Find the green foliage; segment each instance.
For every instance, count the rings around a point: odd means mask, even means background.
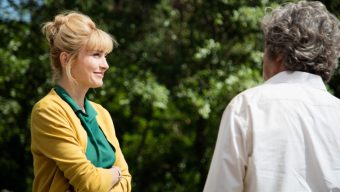
[[[266,8],[276,6],[281,1],[265,0],[258,1],[234,0],[218,0],[214,1],[192,0],[118,1],[105,0],[100,3],[92,0],[84,1],[80,0],[70,1],[63,0],[27,1],[23,0],[14,7],[19,13],[29,14],[29,20],[12,20],[0,17],[0,44],[0,149],[3,153],[0,157],[0,189],[7,189],[15,191],[31,191],[33,175],[30,147],[29,117],[33,104],[46,94],[52,87],[47,44],[40,30],[41,23],[51,20],[55,14],[68,10],[80,11],[92,17],[101,28],[113,34],[119,43],[119,47],[108,56],[110,68],[106,75],[104,87],[90,92],[89,97],[109,110],[115,123],[116,131],[133,177],[133,191],[144,192],[172,191],[181,192],[202,190],[215,144],[220,119],[224,109],[231,99],[240,92],[261,83],[261,70],[263,42],[260,27],[260,22]],[[330,85],[335,95],[340,96],[340,87],[337,83],[340,75],[339,70]],[[340,7],[340,3],[333,2],[328,4],[333,11]]]

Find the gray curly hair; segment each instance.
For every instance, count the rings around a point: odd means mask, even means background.
[[[309,72],[321,76],[324,81],[328,82],[337,66],[340,50],[339,20],[332,14],[328,10],[321,2],[315,1],[308,2],[304,1],[301,1],[297,3],[288,3],[274,10],[263,18],[262,23],[262,28],[265,40],[265,45],[269,58],[273,59],[282,54],[284,66],[288,70]]]

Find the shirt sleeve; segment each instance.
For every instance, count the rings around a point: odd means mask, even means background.
[[[242,192],[244,189],[244,183],[245,172],[247,165],[250,142],[250,138],[247,133],[249,131],[249,127],[247,111],[247,107],[240,101],[233,101],[228,106],[224,112],[222,118],[219,129],[218,136],[213,156],[208,175],[203,192]]]
[[[89,191],[108,192],[112,187],[112,175],[109,169],[97,168],[87,159],[85,154],[82,150],[82,148],[76,136],[75,130],[71,126],[67,119],[67,115],[56,106],[51,105],[37,106],[33,109],[31,119],[31,125],[32,143],[34,143],[35,150],[48,158],[53,160],[76,191],[86,192]]]

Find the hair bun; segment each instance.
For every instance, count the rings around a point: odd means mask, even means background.
[[[64,15],[57,15],[54,19],[54,24],[56,28],[58,28],[62,25],[68,22],[68,17]]]
[[[42,33],[44,34],[50,45],[53,45],[53,40],[55,35],[58,31],[59,30],[55,27],[53,22],[48,22],[44,24],[42,28]]]
[[[51,21],[44,24],[42,28],[42,31],[48,41],[50,45],[53,45],[54,41],[54,39],[56,35],[59,31],[60,27],[64,24],[68,22],[68,17],[64,15],[57,15],[54,19],[54,21]]]

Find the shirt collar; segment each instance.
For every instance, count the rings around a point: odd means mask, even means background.
[[[92,106],[90,102],[86,97],[85,99],[85,105],[84,103],[85,110],[88,116],[89,120],[89,121],[93,119],[97,116],[97,112],[95,110]]]
[[[266,81],[265,84],[269,84],[286,83],[290,83],[303,84],[310,87],[323,90],[327,90],[325,85],[321,77],[318,75],[313,74],[305,72],[297,71],[283,71],[275,75]]]
[[[87,98],[84,99],[84,106],[86,113],[82,110],[82,109],[72,98],[67,92],[65,89],[58,85],[55,88],[55,90],[60,97],[66,102],[67,102],[76,114],[79,113],[91,119],[96,117],[97,113],[91,105]]]

